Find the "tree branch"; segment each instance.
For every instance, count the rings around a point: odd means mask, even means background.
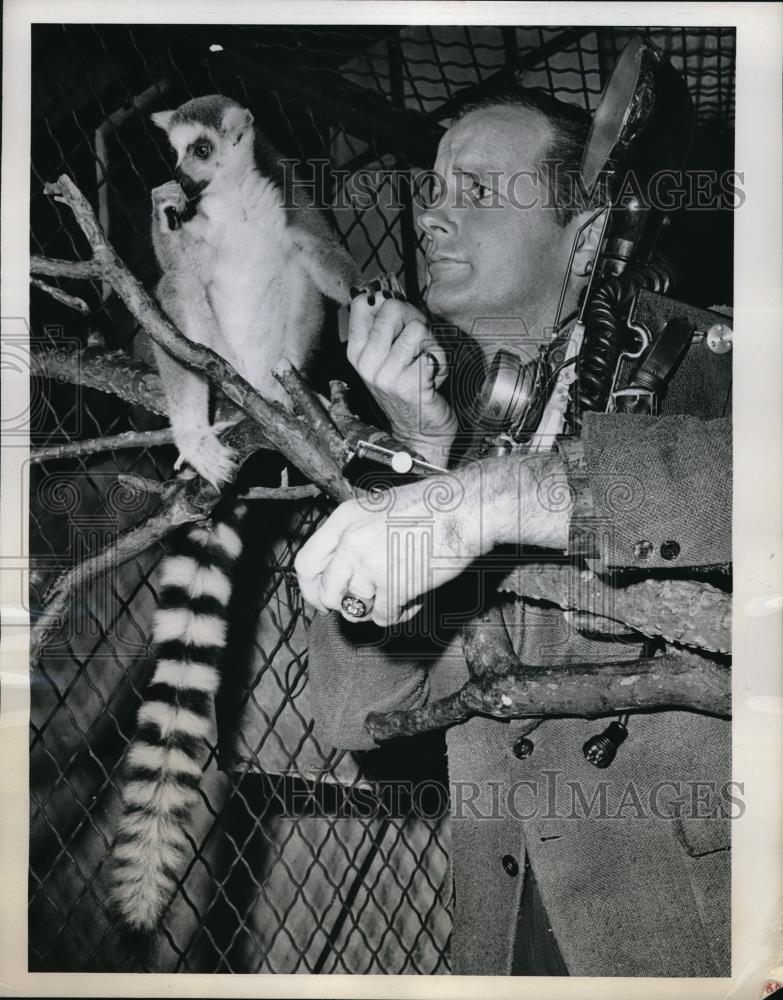
[[[527,665],[517,658],[499,608],[485,609],[463,632],[463,644],[470,680],[458,691],[416,710],[370,713],[364,725],[376,741],[415,734],[463,722],[477,713],[503,719],[570,715],[591,718],[628,710],[654,710],[678,708],[726,717],[731,713],[731,687],[730,668],[722,662],[689,650],[669,649],[664,655],[631,661],[596,664],[571,663],[553,666]]]
[[[83,299],[69,294],[36,278],[30,279],[32,285],[62,304],[79,312],[83,315],[89,315],[90,309]]]
[[[239,496],[239,499],[259,500],[283,500],[287,501],[311,498],[322,495],[322,491],[316,486],[308,485],[302,486],[260,487],[254,487]]]
[[[170,488],[170,484],[156,480],[133,473],[117,473],[117,482],[137,492],[143,492],[154,495],[165,496]]]
[[[95,260],[75,262],[32,255],[30,261],[30,270],[32,274],[59,277],[67,277],[82,280],[88,280],[99,279],[102,274],[101,265]]]
[[[30,462],[35,464],[50,460],[68,458],[89,455],[105,451],[114,451],[132,448],[146,448],[169,444],[173,441],[172,433],[170,427],[159,430],[147,431],[129,431],[115,435],[32,449],[30,455]]]
[[[409,445],[401,443],[386,432],[361,420],[352,413],[348,401],[348,387],[344,382],[333,379],[330,383],[330,399],[329,416],[346,440],[352,451],[356,451],[359,441],[368,442],[392,452],[404,451],[419,459],[423,458],[412,450]],[[414,469],[410,473],[414,475],[428,475],[428,473]]]
[[[535,717],[574,716],[589,718],[611,715],[624,710],[656,710],[677,708],[728,717],[731,710],[730,668],[695,653],[682,650],[656,657],[627,662],[595,664],[571,664],[553,667],[528,666],[518,662],[508,673],[498,675],[493,673],[477,676],[452,695],[415,710],[370,714],[365,723],[371,736],[378,741],[415,734],[463,722],[478,713],[502,719]]]
[[[573,609],[620,622],[647,636],[659,636],[670,642],[691,646],[717,653],[729,654],[731,646],[731,595],[705,582],[681,579],[652,578],[623,586],[604,583],[594,574],[586,581],[579,570],[559,563],[527,563],[519,566],[502,584],[502,588],[530,600],[542,600],[566,609]]]
[[[102,352],[90,347],[80,350],[69,350],[62,347],[47,346],[35,348],[32,357],[32,375],[75,384],[109,393],[133,405],[142,405],[151,412],[162,415],[167,415],[165,396],[159,377],[152,367],[145,362],[134,358],[122,351]]]
[[[197,506],[196,498],[185,480],[169,485],[169,494],[160,508],[144,522],[119,535],[116,540],[98,553],[61,574],[47,590],[43,602],[43,608],[31,628],[30,639],[31,664],[35,665],[52,638],[61,629],[73,593],[100,575],[144,551],[180,525],[201,520],[206,516],[205,511]]]
[[[287,392],[295,408],[305,419],[313,435],[322,447],[332,458],[337,466],[342,469],[351,457],[350,445],[337,429],[318,396],[306,383],[289,358],[283,357],[272,369],[272,374]]]

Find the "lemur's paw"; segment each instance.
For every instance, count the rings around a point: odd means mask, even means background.
[[[172,209],[176,215],[182,214],[187,203],[187,197],[183,189],[177,181],[170,181],[153,189],[151,195],[153,209],[161,224],[165,224],[167,220],[167,210]]]
[[[221,443],[218,439],[215,427],[206,427],[202,426],[186,432],[177,439],[176,443],[179,450],[179,457],[175,465],[175,470],[179,470],[184,463],[188,464],[203,478],[217,489],[233,477],[236,471],[236,464],[233,451]]]
[[[388,272],[382,272],[377,277],[350,288],[350,295],[351,299],[365,293],[371,300],[375,296],[381,295],[405,301],[406,297],[401,285],[395,274]]]
[[[335,287],[334,298],[342,305],[348,304],[351,300],[351,289],[360,285],[362,281],[361,271],[351,256],[346,253],[338,256],[334,263],[335,273]]]

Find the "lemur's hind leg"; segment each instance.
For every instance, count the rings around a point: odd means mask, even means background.
[[[201,374],[187,368],[170,356],[159,345],[154,345],[156,358],[167,400],[168,414],[179,455],[177,469],[185,461],[200,475],[217,488],[232,476],[235,467],[232,451],[219,441],[216,428],[209,423],[209,384]],[[172,321],[189,340],[213,348],[219,343],[220,335],[204,286],[196,276],[178,273],[164,276],[158,286],[157,295],[163,309]]]

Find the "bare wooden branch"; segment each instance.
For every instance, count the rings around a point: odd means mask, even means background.
[[[30,272],[34,274],[57,277],[66,277],[76,279],[91,280],[101,278],[101,268],[99,263],[93,260],[76,262],[49,258],[33,255],[30,260]]]
[[[97,554],[62,573],[48,589],[44,597],[43,608],[31,629],[30,640],[31,663],[36,663],[51,640],[62,627],[72,595],[78,589],[83,588],[100,575],[144,551],[179,525],[199,521],[205,517],[205,511],[195,506],[192,495],[185,487],[184,481],[173,484],[166,501],[157,512],[141,524],[128,530]]]
[[[302,486],[260,487],[253,487],[239,497],[239,499],[260,500],[279,500],[290,501],[316,497],[322,495],[322,491],[318,487],[310,485]]]
[[[32,285],[62,304],[81,313],[83,315],[89,315],[90,311],[89,307],[83,299],[69,294],[36,278],[31,278],[30,280]]]
[[[110,393],[129,403],[142,406],[154,413],[166,415],[166,399],[157,372],[145,362],[122,351],[104,352],[91,347],[78,351],[48,346],[33,352],[33,374],[60,380]],[[257,423],[247,417],[222,434],[220,439],[236,451],[240,462],[259,449],[270,447],[270,443]],[[220,421],[241,416],[241,411],[230,404],[219,412]],[[163,435],[171,433],[169,428],[151,433]]]
[[[150,365],[121,351],[103,352],[90,347],[79,351],[72,351],[58,347],[45,347],[33,353],[33,374],[60,380],[110,393],[133,405],[141,405],[154,413],[166,415],[165,395],[158,375]],[[221,435],[221,439],[236,451],[241,461],[253,452],[271,446],[262,430],[254,420],[246,418]],[[220,421],[241,416],[241,411],[230,404],[219,412]]]
[[[151,412],[165,416],[167,411],[164,393],[157,373],[150,365],[121,351],[103,352],[90,348],[75,351],[60,347],[45,347],[35,349],[32,361],[32,374],[83,386],[112,394],[129,403],[143,406]]]
[[[107,240],[86,198],[67,176],[62,175],[58,180],[45,186],[46,193],[69,206],[89,243],[102,278],[110,283],[131,313],[159,346],[187,366],[201,372],[219,387],[226,396],[260,424],[270,443],[303,472],[306,477],[317,483],[329,494],[338,500],[348,499],[352,494],[350,486],[344,478],[340,467],[311,441],[300,423],[281,407],[265,400],[218,354],[185,338],[161,312],[141,284],[125,266]]]
[[[165,496],[169,492],[171,484],[152,479],[133,473],[117,473],[117,482],[135,491],[155,495]]]
[[[337,466],[342,469],[351,456],[350,446],[334,425],[330,416],[315,392],[309,387],[290,359],[284,356],[272,369],[272,374],[288,393],[296,410],[304,417],[313,436],[332,457]]]
[[[595,614],[627,625],[647,636],[661,636],[667,641],[725,654],[731,649],[731,595],[703,581],[653,578],[624,586],[611,585],[603,582],[594,574],[586,581],[578,569],[551,563],[529,563],[518,566],[502,587],[528,599],[547,601],[560,607]]]
[[[129,431],[115,435],[31,449],[30,461],[35,464],[50,460],[84,456],[106,451],[114,451],[133,448],[146,448],[169,444],[173,441],[172,433],[169,427],[160,430],[144,431]]]
[[[414,710],[370,714],[365,724],[373,738],[380,741],[423,732],[462,722],[477,714],[501,718],[536,718],[572,715],[589,718],[638,709],[655,710],[678,708],[726,717],[731,713],[731,669],[723,662],[689,650],[669,648],[664,655],[631,661],[594,664],[574,663],[552,666],[528,665],[517,658],[500,610],[496,607],[484,609],[463,631],[463,646],[470,679],[459,691]]]
[[[359,419],[353,413],[348,402],[348,388],[345,383],[338,380],[331,380],[330,385],[330,401],[329,414],[334,423],[345,438],[352,451],[356,450],[359,441],[365,441],[393,452],[405,451],[420,460],[424,457],[411,449],[409,445],[402,443],[384,431]],[[429,473],[415,469],[410,470],[412,475],[428,475]]]
[[[536,667],[519,664],[512,672],[501,675],[489,672],[473,679],[456,693],[417,710],[370,714],[365,724],[373,738],[380,741],[415,734],[465,721],[473,715],[481,714],[499,718],[574,716],[589,718],[611,715],[624,710],[657,710],[678,708],[726,717],[731,713],[730,671],[728,667],[692,652],[683,650],[656,657],[621,663],[585,664],[577,663],[554,667]]]

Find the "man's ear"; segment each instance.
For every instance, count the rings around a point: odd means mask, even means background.
[[[150,120],[157,126],[168,133],[171,121],[174,114],[173,110],[165,110],[152,113],[150,116]]]
[[[230,138],[233,144],[238,143],[244,134],[253,124],[254,118],[251,112],[247,109],[235,106],[230,106],[225,110],[222,120],[222,129],[226,135]]]
[[[605,213],[599,213],[586,228],[582,229],[590,217],[590,213],[585,212],[579,215],[574,221],[575,230],[578,234],[576,242],[576,246],[571,270],[574,275],[582,277],[590,274],[594,266],[596,256],[599,249],[599,244]]]

